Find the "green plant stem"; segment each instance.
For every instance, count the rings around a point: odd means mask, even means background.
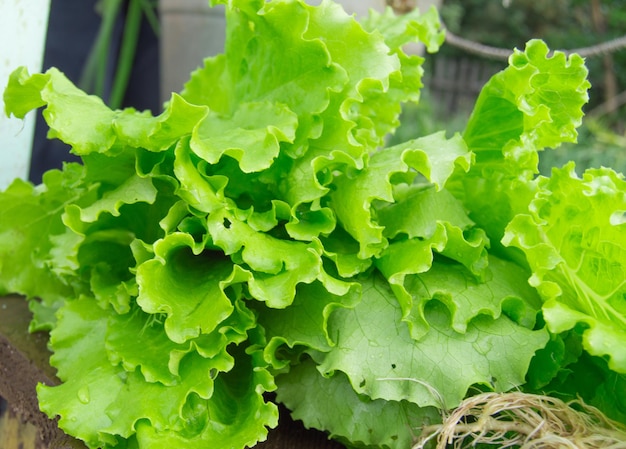
[[[106,76],[106,69],[108,65],[110,46],[115,25],[122,4],[122,0],[104,0],[102,3],[102,22],[92,51],[85,65],[79,84],[82,89],[93,93],[103,98]]]
[[[141,0],[131,0],[129,4],[125,25],[123,38],[118,60],[116,71],[109,101],[109,105],[113,110],[121,107],[128,84],[134,61],[142,18],[142,4]]]
[[[157,6],[154,4],[159,3],[151,0],[139,0],[145,17],[148,23],[157,37],[160,37],[160,24],[159,19],[155,11],[156,11]]]

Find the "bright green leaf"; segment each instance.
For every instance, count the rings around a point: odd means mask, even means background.
[[[155,259],[146,261],[137,267],[137,281],[139,288],[139,295],[137,301],[144,311],[154,314],[163,313],[167,315],[165,319],[165,331],[170,339],[178,343],[182,343],[189,339],[212,331],[233,312],[233,306],[224,291],[227,285],[227,279],[233,271],[233,263],[218,252],[202,251],[187,233],[174,233],[155,243]]]
[[[289,373],[278,376],[276,380],[278,386],[277,399],[289,408],[294,419],[302,420],[305,426],[329,432],[330,437],[346,443],[350,447],[377,447],[395,449],[404,449],[411,446],[423,426],[438,423],[441,417],[435,407],[421,408],[407,401],[391,401],[380,399],[373,400],[355,393],[347,378],[340,371],[329,377],[322,376],[317,370],[315,365],[310,359],[290,369]]]
[[[214,164],[225,154],[238,160],[243,172],[260,171],[269,167],[278,155],[282,142],[293,142],[298,119],[296,115],[285,106],[263,102],[258,103],[247,103],[240,105],[232,116],[226,117],[221,117],[215,114],[210,114],[198,123],[194,131],[190,144],[195,154],[210,163]]]
[[[590,354],[609,358],[610,369],[626,374],[626,309],[624,302],[626,294],[626,225],[622,218],[626,209],[626,183],[622,176],[609,169],[590,169],[580,178],[575,174],[573,162],[560,169],[554,169],[551,178],[541,178],[539,188],[527,214],[516,216],[507,229],[504,243],[523,249],[533,273],[530,282],[538,290],[545,302],[543,309],[545,319],[551,331],[557,334],[570,329],[583,322],[588,328],[583,335],[584,347]]]
[[[354,308],[335,310],[329,321],[329,334],[336,344],[329,352],[312,354],[323,374],[341,371],[347,374],[355,391],[375,399],[398,401],[406,400],[422,407],[431,406],[447,409],[457,406],[473,384],[482,384],[497,391],[505,391],[522,385],[530,360],[536,351],[546,344],[548,336],[546,331],[534,331],[519,325],[502,314],[497,318],[481,314],[468,323],[464,333],[456,332],[451,326],[450,314],[446,306],[438,301],[430,301],[423,312],[430,329],[418,342],[412,338],[406,325],[402,321],[402,311],[387,282],[378,275],[362,281],[363,293],[362,300]]]

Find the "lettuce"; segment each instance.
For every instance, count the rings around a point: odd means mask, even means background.
[[[278,385],[277,398],[292,410],[293,419],[301,419],[318,429],[328,431],[331,437],[351,447],[373,446],[378,447],[410,447],[414,438],[414,429],[433,423],[437,423],[440,419],[439,413],[436,407],[420,407],[408,400],[396,401],[379,399],[365,400],[355,392],[347,378],[342,373],[329,377],[320,374],[312,360],[308,359],[302,363],[294,366],[290,375],[279,375],[276,379]]]
[[[587,170],[580,179],[575,173],[573,162],[560,169],[554,169],[550,178],[540,178],[538,190],[530,206],[529,213],[517,215],[507,228],[505,243],[514,245],[525,252],[533,272],[530,282],[544,298],[543,313],[547,324],[553,333],[559,333],[569,330],[580,324],[584,326],[583,343],[585,350],[593,355],[607,358],[609,367],[619,373],[626,373],[626,251],[623,243],[626,238],[626,181],[612,170],[604,168]]]
[[[350,446],[406,448],[422,428],[478,390],[549,389],[579,392],[564,374],[595,362],[603,383],[589,395],[604,410],[621,419],[619,397],[611,394],[624,372],[623,242],[624,180],[607,168],[587,173],[580,181],[565,169],[548,178],[536,177],[537,152],[574,139],[588,85],[582,58],[549,54],[544,43],[534,40],[485,86],[463,135],[440,132],[388,147],[386,137],[398,127],[403,102],[419,101],[424,58],[404,53],[404,45],[418,40],[432,52],[444,41],[435,9],[397,17],[389,10],[358,22],[330,0],[313,7],[300,0],[214,0],[226,5],[227,31],[225,53],[206,59],[157,116],[131,109],[111,110],[99,99],[80,91],[57,69],[30,76],[23,67],[15,71],[5,92],[6,111],[19,117],[41,106],[52,136],[67,142],[83,162],[48,172],[39,187],[17,180],[0,195],[0,292],[18,292],[28,297],[34,313],[33,329],[48,329],[60,386],[38,386],[39,406],[67,433],[84,441],[90,448],[252,447],[279,423],[277,408],[268,391],[308,426],[321,429]]]
[[[400,321],[400,307],[383,277],[374,276],[362,282],[362,299],[355,307],[336,311],[329,320],[328,331],[336,342],[329,352],[312,354],[322,373],[328,375],[338,371],[346,373],[355,391],[374,399],[405,400],[423,407],[434,406],[445,410],[458,405],[473,384],[489,384],[498,391],[505,391],[522,384],[528,364],[535,351],[545,346],[548,333],[519,325],[503,314],[494,318],[482,313],[458,331],[451,326],[448,305],[438,300],[430,301],[424,308],[423,316],[430,326],[427,334],[416,342],[405,326],[391,326]],[[462,359],[463,369],[455,368]],[[427,290],[429,283],[422,279]],[[469,297],[473,293],[465,292]]]
[[[475,155],[476,162],[467,176],[461,173],[450,182],[450,188],[464,203],[470,211],[470,217],[489,234],[497,250],[507,224],[516,214],[525,212],[536,190],[534,179],[538,171],[539,152],[547,148],[555,148],[565,142],[574,142],[583,116],[582,107],[588,100],[587,90],[591,86],[586,79],[587,71],[582,58],[574,53],[568,59],[562,52],[556,52],[551,56],[545,42],[534,40],[528,43],[524,52],[516,50],[510,58],[508,67],[490,79],[481,91],[463,134],[464,140]]]

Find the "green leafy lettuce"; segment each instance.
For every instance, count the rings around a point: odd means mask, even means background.
[[[622,246],[626,236],[626,180],[609,169],[589,169],[580,179],[574,171],[574,167],[571,163],[561,169],[554,169],[550,178],[542,178],[528,213],[516,216],[507,229],[506,242],[523,249],[534,274],[530,280],[545,300],[543,308],[545,320],[554,334],[570,330],[579,323],[584,324],[584,347],[590,354],[608,358],[610,367],[617,372],[626,373],[626,266],[626,247]]]
[[[386,147],[387,138],[398,126],[403,103],[419,100],[424,57],[404,52],[405,44],[418,41],[432,52],[444,41],[435,9],[397,17],[389,9],[359,22],[330,0],[313,7],[300,0],[224,0],[227,23],[225,53],[206,59],[157,116],[131,109],[111,110],[100,99],[80,91],[57,69],[31,75],[23,68],[14,71],[4,95],[7,112],[19,117],[41,106],[52,137],[65,141],[83,162],[48,172],[38,187],[17,179],[0,197],[0,292],[18,292],[29,298],[34,314],[33,329],[48,329],[60,386],[38,386],[39,406],[68,433],[94,448],[250,447],[265,439],[279,418],[270,391],[308,426],[322,429],[349,446],[405,448],[426,425],[476,391],[573,387],[566,375],[589,356],[606,381],[592,395],[605,411],[619,409],[608,384],[623,374],[624,292],[624,181],[607,169],[586,174],[582,181],[557,171],[553,180],[536,179],[537,151],[574,139],[588,85],[581,58],[549,55],[545,44],[536,40],[510,58],[510,66],[486,84],[463,136],[442,132]],[[597,221],[581,218],[598,209]]]
[[[544,302],[542,310],[548,329],[558,336],[546,350],[544,357],[550,357],[550,362],[543,364],[543,374],[537,377],[538,366],[531,371],[537,386],[567,397],[579,396],[604,410],[612,418],[622,421],[626,419],[626,397],[623,393],[626,380],[626,355],[624,351],[626,340],[626,268],[625,257],[626,226],[623,218],[626,207],[626,183],[622,176],[607,168],[589,169],[580,177],[575,173],[573,162],[553,171],[550,178],[542,177],[538,180],[538,188],[527,213],[516,216],[507,227],[503,243],[519,248],[525,253],[532,272],[529,282],[536,288]],[[582,385],[575,378],[593,376],[594,381]],[[546,372],[554,374],[546,379]]]
[[[576,128],[582,123],[582,107],[588,100],[587,89],[591,86],[586,79],[587,70],[582,58],[575,54],[567,57],[559,51],[550,56],[546,43],[536,40],[529,42],[524,52],[516,50],[509,59],[509,67],[497,74],[483,87],[463,134],[465,141],[476,157],[476,162],[467,176],[461,174],[450,184],[457,197],[461,198],[470,211],[470,217],[491,235],[493,244],[498,245],[508,223],[516,214],[525,212],[536,189],[534,179],[538,171],[539,152],[547,148],[555,148],[564,142],[575,142],[577,135]]]

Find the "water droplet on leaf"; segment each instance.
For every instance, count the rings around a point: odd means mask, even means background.
[[[78,398],[79,401],[84,404],[88,404],[90,400],[90,395],[88,386],[84,386],[79,389],[77,394]]]

